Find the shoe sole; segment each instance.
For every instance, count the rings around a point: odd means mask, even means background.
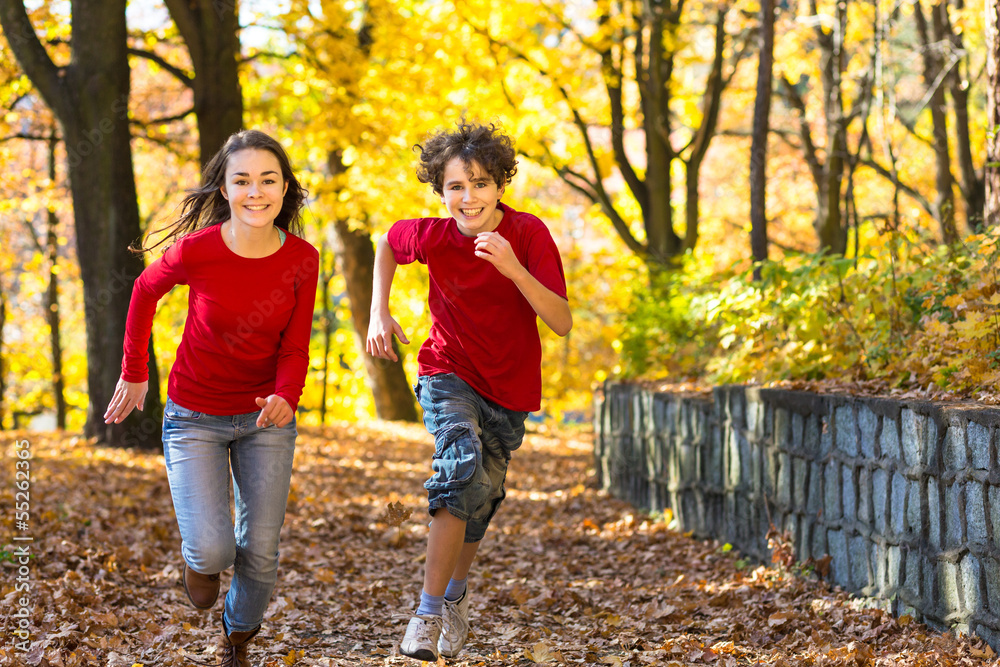
[[[207,606],[198,606],[193,599],[187,585],[186,576],[187,567],[186,560],[183,564],[182,573],[182,584],[187,597],[192,606],[199,610],[210,610],[214,607],[218,600],[218,593],[212,603]]]
[[[412,658],[429,662],[435,662],[438,660],[438,656],[431,651],[426,649],[420,649],[411,653],[407,652],[400,648],[400,654]]]

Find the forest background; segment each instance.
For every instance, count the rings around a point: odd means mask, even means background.
[[[544,415],[567,421],[587,421],[594,385],[610,378],[667,379],[686,388],[726,382],[787,383],[958,398],[995,402],[1000,394],[1000,290],[997,273],[999,190],[997,139],[996,3],[937,0],[744,1],[528,0],[290,0],[283,2],[73,0],[0,1],[0,422],[0,428],[24,427],[37,414],[111,444],[158,446],[158,410],[186,311],[186,288],[176,288],[161,303],[154,330],[149,408],[118,427],[99,420],[119,374],[125,309],[140,262],[125,249],[143,233],[169,221],[186,189],[197,185],[200,166],[236,128],[255,127],[279,137],[310,192],[305,237],[320,249],[322,262],[309,374],[300,407],[301,424],[371,418],[416,419],[410,384],[416,373],[416,351],[429,330],[426,271],[417,265],[400,267],[392,296],[393,311],[411,339],[400,364],[380,363],[362,351],[371,297],[372,244],[397,219],[443,215],[443,205],[414,175],[414,144],[463,118],[499,123],[516,139],[520,169],[504,200],[545,220],[563,254],[575,327],[565,339],[542,328]]]

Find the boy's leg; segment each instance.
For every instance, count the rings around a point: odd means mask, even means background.
[[[443,507],[435,512],[430,528],[423,588],[425,592],[433,596],[443,596],[450,579],[454,577],[457,567],[466,551],[464,540],[467,522],[454,516]],[[465,572],[461,578],[465,578],[471,565],[471,559],[468,564],[464,564]],[[472,550],[473,559],[476,551]]]

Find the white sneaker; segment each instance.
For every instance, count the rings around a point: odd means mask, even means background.
[[[417,659],[430,662],[436,662],[438,658],[437,644],[442,631],[442,617],[433,615],[415,615],[410,619],[399,648],[401,654]]]
[[[443,610],[443,629],[437,643],[439,653],[449,658],[457,656],[464,647],[468,638],[470,626],[468,618],[469,602],[469,593],[468,588],[459,600],[452,602],[445,599]]]

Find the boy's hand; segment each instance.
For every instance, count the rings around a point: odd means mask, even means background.
[[[509,242],[496,232],[484,232],[477,235],[476,239],[475,252],[476,256],[484,259],[494,265],[501,274],[510,279],[514,279],[519,272],[524,270],[513,251]]]
[[[403,343],[408,345],[409,341],[398,322],[387,312],[383,313],[373,313],[371,317],[366,342],[366,351],[371,355],[378,358],[390,360],[396,362],[398,358],[393,349],[392,342],[393,334]]]
[[[105,424],[122,422],[137,406],[141,412],[144,406],[144,402],[148,389],[148,381],[137,383],[131,383],[120,378],[117,384],[115,392],[104,415]]]

